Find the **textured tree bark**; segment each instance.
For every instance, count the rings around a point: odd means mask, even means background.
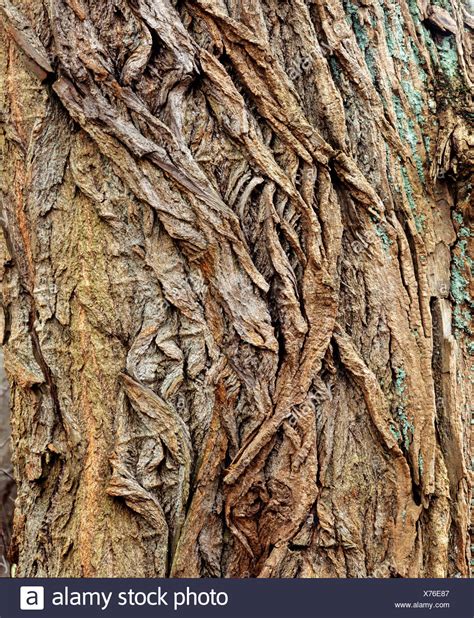
[[[13,510],[15,491],[15,484],[12,473],[10,446],[9,401],[9,392],[7,379],[3,367],[3,354],[0,347],[0,577],[8,577],[10,573],[10,569],[8,559],[8,550],[10,542]]]
[[[2,259],[5,363],[10,382],[15,475],[18,487],[11,555],[19,576],[334,577],[466,577],[469,563],[469,368],[472,363],[469,207],[474,156],[472,85],[472,2],[412,0],[198,0],[183,2],[164,0],[0,0],[3,224]]]

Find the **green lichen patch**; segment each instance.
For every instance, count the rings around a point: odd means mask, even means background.
[[[408,0],[408,3],[409,9],[413,17],[416,21],[420,21],[421,19],[421,14],[420,9],[419,9],[417,0]]]
[[[457,211],[453,212],[453,219],[459,225],[458,232],[458,239],[454,247],[451,268],[451,297],[454,305],[453,316],[453,322],[455,331],[455,335],[459,338],[464,334],[472,337],[472,312],[474,304],[469,291],[469,282],[467,276],[466,270],[469,270],[472,276],[473,266],[473,261],[470,255],[468,255],[468,243],[466,238],[470,237],[470,230],[464,226],[462,214]]]
[[[342,67],[334,56],[329,57],[329,64],[331,71],[333,77],[336,82],[340,82],[341,81],[342,73]]]
[[[397,438],[398,442],[408,450],[413,439],[414,433],[414,426],[407,416],[406,407],[407,403],[406,392],[406,373],[404,368],[395,368],[395,378],[394,389],[397,400],[394,417],[398,424],[398,430],[392,431],[392,434]]]
[[[395,393],[401,397],[404,394],[406,386],[405,383],[406,377],[406,373],[404,369],[402,368],[397,368],[395,371],[396,375],[395,386]]]
[[[349,1],[345,1],[344,6],[346,15],[346,19],[354,32],[358,45],[362,52],[364,52],[365,60],[368,70],[372,78],[373,83],[375,83],[377,79],[377,64],[374,50],[370,45],[370,38],[368,29],[360,22],[358,11],[358,7],[353,4]],[[372,13],[370,16],[370,21],[372,28],[376,28],[376,18]]]
[[[402,180],[404,190],[408,203],[413,214],[416,229],[420,234],[424,232],[425,226],[425,222],[426,218],[424,214],[418,212],[415,200],[413,188],[412,186],[405,166],[401,166],[401,170]]]
[[[390,428],[390,430],[395,439],[398,443],[401,440],[402,436],[401,432],[393,425],[391,425]]]
[[[420,450],[418,457],[418,465],[420,477],[422,476],[424,469],[424,460],[421,452]]]
[[[424,113],[425,105],[422,93],[417,89],[416,89],[411,81],[407,79],[403,79],[401,83],[406,96],[410,105],[410,106],[414,113],[417,121],[420,125],[424,123]]]
[[[449,0],[432,0],[432,4],[439,6],[444,9],[451,13],[452,9],[452,2]]]
[[[416,122],[405,113],[402,102],[398,96],[393,95],[392,99],[395,113],[397,120],[397,129],[401,140],[409,144],[420,181],[425,184],[425,177],[422,160],[418,151],[418,147],[420,142],[419,135],[419,131],[416,124],[420,125],[424,124],[422,110],[422,99],[418,99],[414,92],[407,87],[408,91],[412,92],[411,105],[415,106],[414,112],[416,116]],[[404,184],[410,184],[407,179]]]
[[[375,225],[375,232],[376,234],[381,240],[384,251],[388,254],[390,253],[390,247],[392,243],[392,242],[387,233],[386,230],[382,224],[378,223],[376,224]]]
[[[459,77],[460,68],[459,63],[458,54],[456,46],[456,41],[454,36],[446,36],[437,45],[440,66],[444,74],[451,80],[453,80]]]
[[[424,232],[426,219],[425,215],[421,213],[422,214],[419,214],[415,215],[414,219],[416,228],[418,233],[421,234]]]
[[[381,0],[384,16],[383,16],[385,36],[387,47],[391,56],[404,62],[408,61],[408,55],[405,43],[405,23],[401,12],[401,8],[399,4],[388,4]]]
[[[464,224],[463,223],[463,217],[461,212],[457,211],[456,210],[453,214],[453,217],[454,221],[460,225]]]

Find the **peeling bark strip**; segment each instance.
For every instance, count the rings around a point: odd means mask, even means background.
[[[2,341],[10,384],[15,477],[18,487],[11,558],[19,576],[332,577],[467,577],[469,561],[469,368],[472,363],[471,197],[474,156],[472,85],[472,2],[412,0],[215,0],[175,1],[0,0],[0,67],[2,202]]]

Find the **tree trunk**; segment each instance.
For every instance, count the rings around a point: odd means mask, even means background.
[[[411,0],[173,0],[0,0],[1,26],[0,87],[2,99],[4,361],[10,381],[14,473],[18,486],[11,557],[19,576],[328,577],[467,577],[469,557],[469,367],[472,362],[469,206],[474,157],[472,86],[472,2]]]

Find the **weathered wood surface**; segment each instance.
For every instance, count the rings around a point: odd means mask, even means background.
[[[469,557],[469,446],[472,351],[470,230],[474,149],[472,83],[472,2],[412,0],[199,0],[184,2],[137,0],[0,0],[0,91],[1,95],[3,343],[11,390],[14,466],[18,489],[11,557],[20,576],[467,577]]]

